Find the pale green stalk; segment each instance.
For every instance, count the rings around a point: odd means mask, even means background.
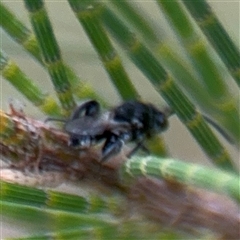
[[[174,159],[160,158],[151,156],[143,158],[142,157],[134,156],[124,164],[123,169],[123,174],[135,178],[140,176],[153,177],[170,181],[182,183],[188,185],[192,185],[215,191],[224,193],[230,196],[240,202],[240,180],[239,175],[232,173],[226,172],[219,169],[209,168],[199,165],[191,163],[182,162]]]

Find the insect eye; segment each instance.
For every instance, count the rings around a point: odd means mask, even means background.
[[[79,139],[75,138],[71,138],[69,144],[69,146],[75,147],[79,145]]]
[[[156,122],[157,128],[158,126],[161,130],[166,129],[167,125],[168,127],[168,122],[165,115],[163,113],[159,113],[156,118]]]

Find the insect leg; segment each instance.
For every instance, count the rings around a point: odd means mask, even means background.
[[[217,130],[230,144],[234,144],[235,143],[233,138],[220,126],[213,120],[209,117],[205,115],[203,115],[203,118]]]
[[[122,148],[122,147],[124,143],[123,139],[117,135],[113,134],[112,133],[107,139],[102,149],[102,157],[101,162],[103,162],[107,160],[110,157],[119,153]]]
[[[137,143],[137,144],[127,155],[128,158],[130,158],[141,148],[145,153],[150,154],[150,152],[148,148],[144,145],[144,141],[142,140],[141,142]]]

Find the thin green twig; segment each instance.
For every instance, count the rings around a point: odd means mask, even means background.
[[[48,94],[42,92],[39,87],[36,86],[31,79],[28,78],[14,62],[7,57],[4,53],[0,51],[0,71],[2,76],[7,80],[17,89],[30,101],[36,106],[42,110],[42,111],[51,116],[60,116],[61,114],[61,110],[60,108],[52,97]]]
[[[94,47],[98,53],[104,66],[112,81],[120,95],[124,100],[140,98],[136,90],[126,72],[122,64],[119,56],[117,52],[114,48],[105,30],[101,25],[99,19],[99,12],[101,9],[88,8],[88,4],[84,6],[82,2],[78,1],[74,1],[69,0],[69,3],[73,11],[75,12],[76,16],[83,27]]]
[[[44,60],[43,61],[50,75],[57,94],[62,106],[65,111],[69,113],[75,107],[75,103],[73,98],[72,93],[71,87],[64,67],[60,51],[56,40],[45,8],[42,0],[37,1],[25,0],[26,7],[29,12],[29,16],[31,20],[32,26],[38,42]]]
[[[235,80],[239,87],[240,85],[240,53],[238,48],[233,42],[228,34],[214,13],[209,5],[205,0],[197,1],[190,1],[182,0],[182,1],[188,9],[192,16],[196,21],[198,25],[201,29],[210,42],[221,58],[226,65],[230,73]]]

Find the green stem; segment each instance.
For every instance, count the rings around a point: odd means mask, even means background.
[[[6,33],[10,35],[12,39],[18,43],[23,46],[23,48],[27,50],[41,65],[44,65],[43,61],[41,57],[41,54],[36,38],[32,32],[9,10],[4,5],[0,3],[0,9],[2,16],[2,20],[0,23],[3,29]],[[87,83],[82,81],[74,72],[71,68],[64,63],[64,67],[69,80],[72,86],[72,90],[75,95],[80,99],[85,99],[87,98],[92,99],[96,99],[101,102],[102,105],[106,106],[105,101],[98,95],[95,92],[91,85]]]
[[[202,38],[198,35],[183,9],[182,5],[177,1],[167,1],[157,0],[157,2],[163,11],[166,17],[179,35],[178,36],[187,53],[190,60],[193,65],[201,78],[202,81],[209,92],[209,93],[221,102],[225,102],[229,98],[230,94],[227,90],[228,89],[223,80],[212,56],[210,55],[205,43]]]
[[[113,0],[108,1],[114,9],[115,10],[119,12],[123,17],[125,19],[130,23],[134,25],[135,29],[138,30],[139,34],[146,39],[148,43],[156,43],[159,39],[158,34],[153,29],[148,21],[142,15],[143,13],[136,11],[138,10],[137,5],[138,3],[134,1],[130,2],[126,0],[117,1]]]
[[[33,81],[26,76],[13,61],[10,60],[5,54],[0,51],[0,67],[1,75],[7,80],[20,92],[30,101],[36,106],[42,110],[42,111],[51,116],[59,116],[61,115],[61,111],[59,107],[52,97],[47,94],[44,94],[34,83],[33,85]]]
[[[6,239],[9,240],[39,240],[60,239],[64,240],[66,239],[70,240],[83,239],[94,239],[98,238],[99,234],[104,239],[111,239],[112,235],[116,236],[116,227],[113,227],[109,226],[107,227],[90,227],[84,228],[80,227],[76,228],[69,228],[66,230],[60,230],[48,233],[35,235],[28,237],[12,238]]]
[[[222,171],[218,169],[211,169],[195,164],[188,163],[179,161],[174,159],[169,159],[159,158],[151,156],[143,158],[135,156],[137,157],[133,157],[124,164],[123,169],[123,174],[133,177],[144,176],[150,176],[171,181],[175,181],[189,185],[194,185],[199,187],[206,188],[211,190],[223,192],[228,195],[240,202],[240,179],[238,175]]]
[[[3,214],[8,216],[7,217],[15,218],[22,221],[37,222],[41,226],[51,230],[51,228],[55,228],[64,229],[66,225],[74,227],[81,226],[83,227],[94,226],[104,227],[113,225],[113,221],[109,218],[104,218],[100,216],[102,215],[92,214],[77,213],[62,211],[60,210],[44,209],[34,206],[30,206],[27,204],[17,204],[13,202],[0,200],[1,209]]]
[[[217,165],[223,168],[233,170],[234,168],[231,162],[231,160],[225,148],[220,143],[211,130],[206,124],[202,117],[196,110],[194,106],[178,87],[171,76],[165,70],[153,55],[137,38],[116,16],[112,11],[105,7],[105,9],[102,13],[102,18],[105,24],[120,45],[121,44],[137,67],[143,72],[153,85],[161,94],[174,111],[179,117],[181,121],[185,124],[207,154],[213,161]]]
[[[25,0],[25,4],[28,11],[29,11],[29,15],[31,20],[32,26],[38,41],[43,57],[45,66],[46,66],[50,75],[57,94],[62,106],[65,111],[70,112],[75,107],[75,103],[73,98],[70,84],[68,80],[62,60],[60,50],[57,43],[54,35],[53,30],[43,3],[41,0],[37,1]]]
[[[36,207],[47,210],[56,210],[76,213],[93,214],[101,213],[105,212],[112,213],[120,212],[122,207],[119,201],[119,197],[117,198],[113,196],[104,198],[96,195],[92,195],[88,197],[83,197],[75,195],[64,193],[59,192],[51,190],[43,190],[25,186],[0,181],[1,189],[1,200],[3,201],[26,205]]]
[[[124,100],[133,99],[139,98],[139,96],[127,74],[116,51],[112,45],[109,39],[107,34],[104,29],[101,25],[99,21],[99,11],[102,9],[96,9],[88,7],[88,3],[83,1],[79,1],[69,0],[69,3],[83,27],[94,47],[98,53],[102,61],[104,66],[112,81],[120,95]]]
[[[230,73],[235,80],[239,87],[240,85],[240,53],[238,48],[233,42],[228,34],[219,21],[209,5],[205,0],[197,1],[190,1],[182,0],[192,16],[196,21],[198,25],[201,29],[223,61],[227,67]]]
[[[134,29],[137,33],[152,50],[156,52],[163,65],[169,69],[177,81],[186,89],[187,93],[195,103],[199,105],[204,112],[208,114],[217,122],[227,129],[236,143],[240,142],[240,131],[236,131],[239,127],[239,115],[237,111],[238,101],[235,97],[231,97],[225,98],[220,101],[207,92],[203,84],[201,84],[201,77],[193,71],[191,67],[182,58],[177,51],[174,51],[168,40],[165,39],[165,33],[160,29],[156,30],[147,18],[143,18],[138,6],[132,2],[130,3],[124,0],[122,1],[110,1],[110,7],[112,7],[131,27],[134,26]]]

